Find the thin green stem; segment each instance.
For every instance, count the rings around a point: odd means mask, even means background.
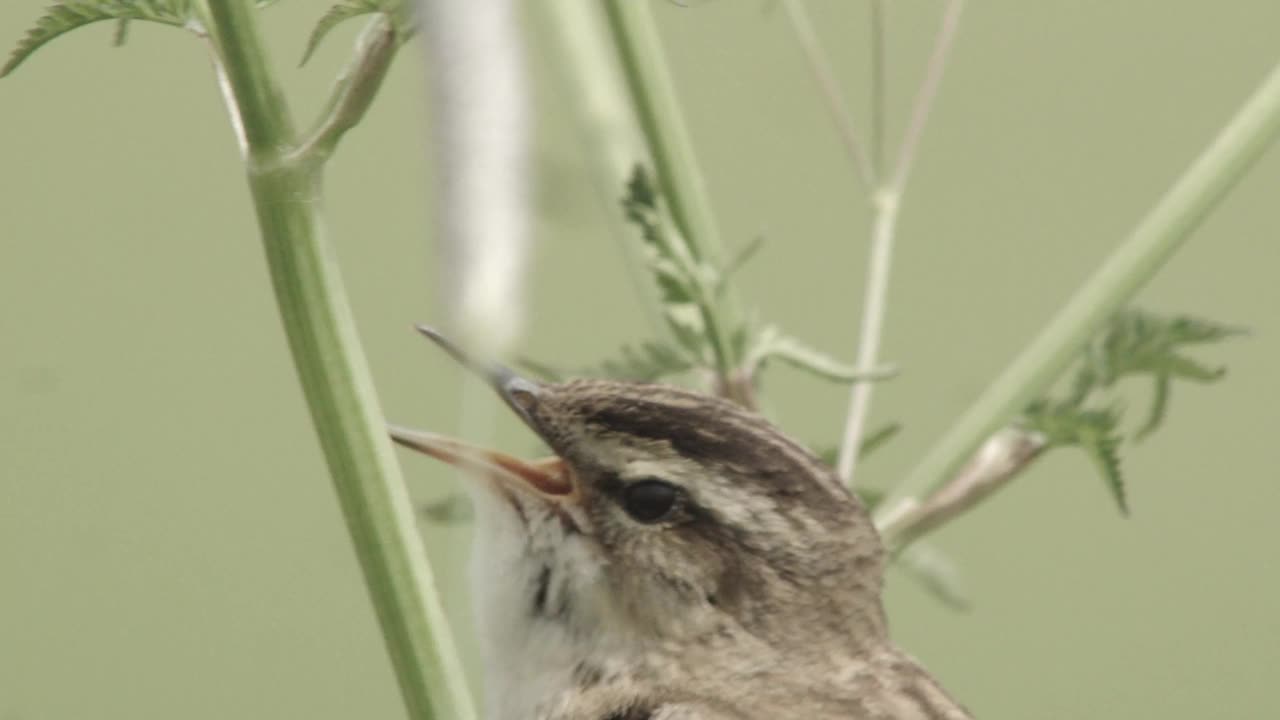
[[[695,260],[718,266],[721,252],[719,233],[670,75],[649,4],[632,0],[605,0],[606,16],[640,126],[653,161],[661,192],[673,219]],[[722,384],[731,384],[736,358],[727,332],[732,325],[725,316],[734,303],[727,297],[717,312],[712,304],[702,308],[712,346],[717,373]]]
[[[1280,66],[1276,67],[1213,141],[1097,271],[1002,374],[963,415],[882,504],[886,518],[898,516],[950,481],[958,470],[990,435],[1007,423],[1033,399],[1043,394],[1102,325],[1146,284],[1255,163],[1280,132]]]
[[[220,76],[245,148],[248,181],[258,218],[277,301],[299,376],[409,713],[414,720],[469,720],[475,716],[406,492],[386,431],[371,379],[333,255],[326,242],[320,208],[320,164],[290,161],[290,150],[296,140],[281,91],[267,61],[248,0],[216,0],[205,9]]]

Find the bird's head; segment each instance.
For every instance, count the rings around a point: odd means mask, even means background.
[[[859,502],[817,458],[760,417],[724,400],[669,387],[598,380],[539,385],[495,366],[481,368],[501,397],[552,450],[553,457],[530,462],[433,434],[393,429],[395,441],[471,471],[499,502],[482,504],[494,517],[485,523],[516,538],[513,562],[526,568],[510,572],[513,582],[522,583],[531,614],[577,624],[582,631],[663,640],[740,630],[774,645],[805,644],[816,638],[844,638],[850,645],[879,642],[885,633],[880,598],[884,554],[871,521]],[[431,330],[422,330],[468,365],[477,366]]]

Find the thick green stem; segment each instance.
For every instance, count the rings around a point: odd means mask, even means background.
[[[224,87],[245,148],[249,187],[256,208],[275,293],[301,382],[409,713],[414,720],[470,720],[475,715],[415,523],[412,508],[396,463],[333,255],[325,241],[321,214],[320,163],[289,157],[296,140],[280,88],[268,66],[248,0],[218,0],[207,4],[211,38],[215,47]]]
[[[1007,423],[1033,399],[1044,393],[1109,317],[1129,301],[1163,265],[1254,164],[1280,132],[1280,66],[1276,67],[1266,80],[1216,138],[1101,267],[1034,340],[918,464],[882,505],[887,517],[899,516],[946,483],[990,435]]]

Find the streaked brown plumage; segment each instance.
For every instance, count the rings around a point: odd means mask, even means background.
[[[781,718],[824,720],[968,720],[970,715],[888,638],[881,598],[885,553],[866,510],[823,463],[760,417],[723,400],[668,387],[595,380],[537,385],[495,368],[489,375],[503,398],[550,447],[557,457],[532,464],[428,434],[392,430],[398,442],[474,470],[487,479],[476,496],[479,513],[473,569],[487,672],[488,716],[495,720],[766,720]]]

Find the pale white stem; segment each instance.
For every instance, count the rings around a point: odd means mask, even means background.
[[[885,87],[886,66],[885,49],[885,23],[884,0],[870,0],[871,44],[871,75],[870,90],[872,165],[874,175],[878,178],[884,173],[886,96]]]
[[[803,4],[798,0],[783,0],[791,26],[801,47],[833,120],[838,134],[851,161],[868,191],[876,187],[877,180],[873,166],[859,139],[854,123],[841,94],[833,71],[829,63]]]
[[[892,177],[873,195],[872,235],[859,341],[857,366],[863,373],[880,364],[878,355],[884,316],[886,310],[889,275],[900,201],[942,77],[963,9],[963,0],[948,0],[928,63],[924,79],[916,96],[910,120],[895,162]],[[859,449],[871,406],[874,384],[866,382],[855,382],[852,387],[849,407],[837,461],[837,472],[847,485],[853,488]],[[879,32],[881,26],[877,23],[872,32]]]
[[[856,363],[859,372],[866,372],[878,366],[878,356],[887,301],[888,288],[899,203],[898,194],[888,191],[879,191],[873,198],[874,215],[870,254],[863,304],[863,311]],[[852,385],[850,403],[837,462],[837,473],[846,484],[852,487],[860,446],[871,405],[872,393],[875,383],[867,380],[855,380]]]
[[[940,28],[936,36],[924,79],[914,101],[912,112],[889,184],[890,188],[899,193],[904,190],[921,138],[946,67],[950,49],[957,31],[964,4],[962,0],[949,0],[945,9]]]
[[[225,69],[211,40],[202,29],[199,34],[208,46],[217,86],[224,102],[242,160],[247,160],[249,147],[237,100]]]
[[[913,500],[891,506],[877,514],[876,521],[887,546],[894,551],[900,550],[917,538],[955,518],[1006,485],[1042,453],[1048,443],[1043,435],[1019,427],[1008,427],[991,436],[953,479],[922,502]]]

